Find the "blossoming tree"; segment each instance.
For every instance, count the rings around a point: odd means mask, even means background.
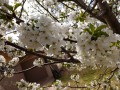
[[[2,78],[15,76],[13,75],[20,72],[14,70],[15,66],[21,62],[19,58],[24,56],[28,53],[36,56],[40,59],[36,59],[33,63],[33,67],[28,68],[30,69],[23,70],[24,72],[33,68],[37,67],[41,67],[45,65],[50,65],[60,63],[63,65],[69,66],[69,68],[79,69],[86,68],[90,67],[100,69],[101,67],[108,68],[114,68],[108,76],[104,78],[105,71],[100,80],[92,82],[92,84],[88,85],[81,86],[78,82],[79,78],[79,74],[75,74],[71,75],[71,79],[78,85],[74,86],[68,84],[64,85],[60,80],[56,80],[56,81],[53,85],[44,87],[40,86],[40,84],[32,83],[23,80],[22,78],[20,82],[17,82],[17,85],[20,90],[41,90],[45,88],[53,86],[60,90],[64,89],[65,90],[72,88],[81,89],[91,90],[93,89],[97,90],[101,89],[105,90],[112,89],[119,90],[120,87],[112,86],[111,82],[114,75],[119,82],[120,76],[119,72],[120,66],[120,9],[119,4],[120,6],[120,0],[0,0],[0,51],[7,53],[13,59],[8,62],[5,60],[4,56],[0,55],[0,70],[2,74]],[[44,62],[45,59],[49,62]]]

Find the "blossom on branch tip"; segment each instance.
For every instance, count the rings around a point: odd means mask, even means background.
[[[21,78],[20,82],[17,82],[16,84],[19,89],[20,90],[40,90],[40,84],[34,83],[30,83],[22,79]]]
[[[40,58],[36,59],[35,59],[33,63],[33,65],[38,67],[42,67],[43,64],[44,66],[44,61]]]

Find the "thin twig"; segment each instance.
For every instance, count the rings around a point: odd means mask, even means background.
[[[23,10],[24,10],[24,5],[26,1],[27,0],[23,0],[22,8],[21,9],[20,13],[19,18],[21,18]]]
[[[18,74],[26,72],[31,70],[37,67],[38,66],[33,66],[24,70],[15,72],[14,74]]]
[[[39,5],[47,12],[49,13],[52,18],[58,22],[60,21],[48,11],[50,10],[46,9],[43,5],[42,6],[38,0],[35,0],[38,4]]]
[[[67,38],[62,39],[65,41],[68,41],[72,43],[78,43],[76,42],[78,41]]]
[[[6,11],[2,9],[0,9],[1,13],[4,13],[2,14],[6,16],[6,20],[10,20],[14,18],[16,19],[16,23],[19,24],[22,22],[24,22],[22,19],[18,18],[14,12],[11,14]]]
[[[108,78],[108,80],[111,80],[113,77],[115,73],[119,68],[117,67],[111,71],[111,74]]]
[[[61,3],[68,8],[70,8],[70,9],[75,11],[75,9],[62,2]]]
[[[92,9],[88,9],[86,12],[90,14],[92,18],[93,17],[97,19],[106,24],[106,22],[103,18],[98,16],[94,13],[90,10]],[[87,6],[88,7],[84,2],[83,0],[70,0],[73,1],[79,6],[83,9],[86,10]],[[60,1],[64,1],[66,0],[62,0]]]
[[[68,55],[69,58],[70,56],[70,59],[74,59],[72,55],[68,52],[67,51],[64,47],[61,47],[62,51]]]
[[[37,68],[37,66],[33,66],[31,67],[21,71],[17,71],[13,74],[18,74],[26,72],[31,70]],[[44,66],[50,65],[58,63],[61,63],[61,61],[57,62],[44,63],[42,66],[41,64],[41,67]]]

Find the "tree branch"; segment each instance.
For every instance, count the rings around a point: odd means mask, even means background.
[[[8,41],[5,41],[5,44],[8,45],[12,46],[16,48],[26,52],[27,53],[37,56],[42,58],[46,58],[50,60],[56,61],[67,62],[80,63],[80,61],[76,59],[60,59],[48,56],[36,53],[24,48],[17,45]]]
[[[21,9],[19,18],[21,18],[24,7],[24,5],[26,1],[27,0],[23,0],[22,8]]]
[[[120,34],[120,24],[117,19],[116,16],[115,16],[107,3],[108,2],[102,2],[102,0],[98,0],[98,4],[99,8],[101,11],[102,12],[104,12],[101,17],[103,17],[103,18],[109,26],[110,28],[111,26],[111,30],[112,29],[114,33]]]
[[[48,12],[51,17],[58,22],[60,21],[48,11],[50,10],[46,9],[43,5],[42,6],[38,0],[35,0],[38,4],[39,5],[47,12]]]
[[[78,43],[76,42],[78,41],[67,38],[62,39],[65,41],[68,41],[72,43]]]
[[[61,3],[68,8],[72,9],[71,10],[75,11],[75,9],[62,2]]]
[[[33,69],[37,68],[37,66],[33,66],[24,70],[15,72],[14,74],[18,74],[29,71]],[[61,62],[62,61],[57,62],[45,63],[42,65],[40,66],[45,66],[54,64],[58,63],[62,63]]]
[[[73,1],[74,2],[88,13],[93,17],[97,19],[106,24],[105,20],[102,18],[91,12],[93,11],[85,4],[83,0],[67,0],[68,1]],[[66,0],[59,0],[58,1],[58,2],[62,2]],[[87,10],[86,11],[86,9],[87,9]]]
[[[91,10],[92,12],[94,10],[98,2],[98,0],[94,0],[94,2],[93,6]]]
[[[111,75],[109,76],[108,80],[111,80],[113,77],[115,73],[119,68],[117,67],[111,71]]]

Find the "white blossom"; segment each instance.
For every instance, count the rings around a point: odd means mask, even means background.
[[[77,13],[76,11],[73,11],[69,13],[69,15],[68,19],[71,20],[75,20]]]
[[[14,76],[14,71],[15,73],[14,69],[9,69],[8,67],[8,70],[4,71],[4,75],[5,77],[9,77],[9,78]]]
[[[6,58],[5,60],[4,56],[0,55],[0,67],[4,65],[6,62]]]
[[[11,60],[10,60],[8,64],[11,66],[16,66],[18,64],[19,60],[19,58],[17,57],[15,57]]]
[[[53,86],[54,86],[59,90],[63,89],[62,88],[62,84],[63,85],[61,81],[62,80],[56,80]]]
[[[19,33],[19,38],[22,43],[29,48],[31,48],[35,49],[40,50],[44,48],[44,49],[48,55],[60,55],[60,53],[59,53],[61,50],[61,46],[64,46],[65,44],[65,42],[63,40],[64,37],[62,36],[65,36],[65,32],[68,30],[67,25],[63,25],[59,23],[55,22],[52,21],[51,18],[44,16],[46,15],[42,15],[37,19],[32,17],[29,24],[25,23],[21,23],[20,27],[19,25],[17,29],[18,30],[20,34]]]
[[[111,66],[113,67],[116,66],[117,63],[120,62],[119,55],[120,55],[120,51],[118,47],[112,46],[111,47],[112,43],[114,43],[120,40],[119,38],[120,36],[116,34],[112,34],[114,33],[110,30],[104,29],[103,32],[105,32],[110,36],[107,36],[107,37],[103,35],[97,38],[97,40],[91,40],[92,36],[92,35],[87,32],[82,31],[80,35],[78,32],[77,42],[78,40],[77,45],[78,57],[80,61],[84,64],[88,66],[95,66],[96,64],[98,65]]]
[[[42,67],[42,66],[44,63],[42,59],[41,58],[37,58],[39,59],[34,60],[33,65],[35,66]]]
[[[20,82],[17,82],[17,86],[19,89],[20,90],[39,90],[40,88],[40,84],[35,83],[31,83],[24,81],[26,80],[21,79]]]
[[[79,74],[74,74],[69,77],[74,81],[78,81],[80,77]]]

